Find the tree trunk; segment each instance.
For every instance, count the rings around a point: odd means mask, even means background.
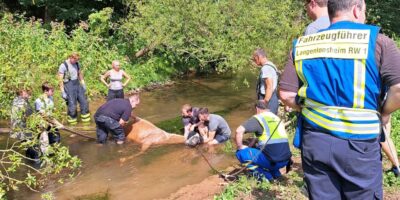
[[[135,57],[137,58],[141,57],[145,55],[152,50],[153,50],[156,45],[154,42],[152,43],[148,46],[144,48],[143,48],[137,52],[135,53]]]

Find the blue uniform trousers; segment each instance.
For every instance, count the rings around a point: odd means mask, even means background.
[[[309,199],[339,200],[337,199],[357,199],[361,200],[368,199],[382,199],[382,171],[381,154],[379,138],[361,141],[347,140],[338,138],[325,133],[314,131],[306,125],[303,129],[302,142],[302,164],[308,189]]]
[[[238,151],[236,152],[236,156],[239,161],[244,165],[246,165],[247,169],[254,172],[252,173],[257,177],[261,178],[262,176],[269,180],[269,181],[275,178],[277,178],[281,176],[279,169],[284,167],[288,164],[289,160],[284,161],[275,163],[270,161],[259,149],[249,147]]]
[[[107,116],[101,115],[95,118],[96,127],[96,131],[98,143],[100,143],[104,144],[106,141],[108,136],[108,132],[111,132],[114,138],[118,141],[123,141],[125,140],[125,136],[123,128],[121,126],[118,121]]]

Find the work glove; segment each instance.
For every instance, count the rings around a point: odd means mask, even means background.
[[[67,100],[67,93],[64,91],[62,91],[62,98],[66,100]]]
[[[54,126],[56,127],[54,128],[61,129],[65,128],[63,124],[61,124],[58,120],[54,119],[52,119],[51,118],[50,123]]]

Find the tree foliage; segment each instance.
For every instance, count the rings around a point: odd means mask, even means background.
[[[214,66],[220,71],[234,70],[249,65],[249,59],[252,52],[256,47],[264,47],[268,52],[272,60],[281,65],[285,59],[292,39],[300,34],[303,26],[301,21],[302,9],[297,9],[300,5],[295,1],[286,0],[280,1],[266,0],[262,1],[228,0],[213,1],[209,0],[203,1],[198,0],[190,1],[183,0],[147,1],[138,1],[134,1],[136,9],[123,23],[122,28],[124,35],[129,35],[144,43],[144,47],[150,46],[158,50],[172,52],[174,56],[183,59],[187,62],[206,70]]]
[[[398,13],[400,12],[400,2],[397,0],[366,0],[367,7],[368,11],[368,21],[373,24],[376,24],[382,27],[383,31],[390,36],[395,35],[399,36],[400,34],[400,22],[397,17],[398,17]]]
[[[124,5],[124,0],[100,0],[90,1],[70,0],[64,1],[66,0],[5,0],[5,4],[9,10],[15,13],[23,13],[27,17],[35,17],[43,20],[47,23],[54,21],[63,22],[69,26],[67,27],[72,27],[77,24],[81,21],[87,20],[89,15],[93,13],[97,12],[107,7],[111,7],[115,10],[117,10],[114,17],[117,19],[124,16],[129,12],[129,8]]]

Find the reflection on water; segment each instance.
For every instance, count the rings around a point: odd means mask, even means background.
[[[130,143],[119,146],[111,142],[104,146],[98,146],[92,141],[77,136],[72,138],[63,133],[63,143],[69,146],[72,153],[79,156],[83,162],[82,171],[79,176],[63,185],[50,185],[44,190],[53,192],[57,199],[75,199],[83,195],[108,192],[111,199],[151,199],[165,197],[186,185],[198,183],[211,174],[210,168],[195,149],[188,148],[183,145],[169,145],[153,147],[144,154],[120,164],[119,159],[139,152],[139,145]],[[250,89],[245,87],[233,88],[233,78],[225,79],[216,77],[212,78],[185,80],[181,81],[172,86],[155,90],[150,92],[142,92],[141,97],[141,103],[138,108],[134,110],[135,115],[142,117],[154,123],[173,118],[179,115],[181,105],[187,103],[201,107],[207,107],[212,111],[225,111],[225,118],[228,122],[233,132],[241,123],[252,115],[254,111],[252,106],[255,99],[254,86]],[[225,168],[236,163],[234,156],[221,153],[215,151],[206,153],[212,165],[220,169]],[[39,195],[28,191],[22,191],[12,195],[14,199],[40,199]],[[91,109],[95,110],[103,103],[102,100],[91,104]],[[94,130],[93,124],[88,127],[76,127]],[[95,136],[95,133],[91,131],[90,135]],[[5,138],[0,136],[1,141]]]

